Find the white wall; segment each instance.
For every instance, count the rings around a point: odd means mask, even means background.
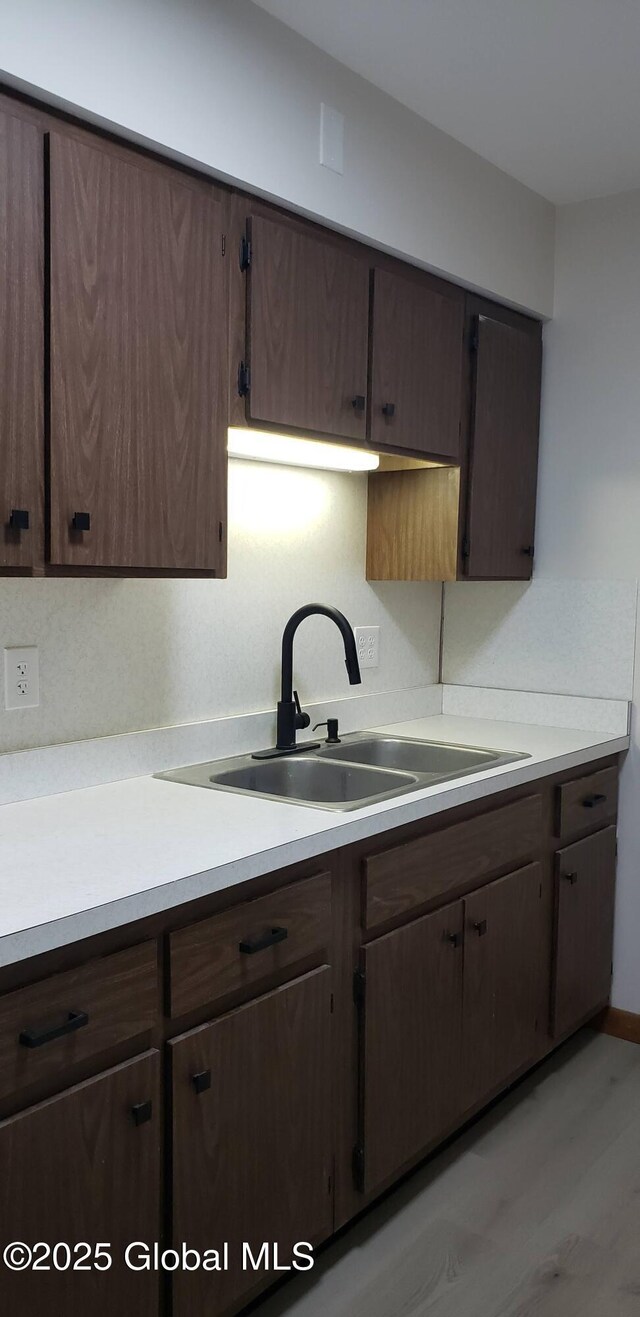
[[[546,316],[552,311],[554,214],[552,205],[351,72],[246,0],[29,0],[0,0],[0,66],[3,80],[43,95],[48,99],[272,197],[463,282]],[[342,177],[317,164],[320,101],[334,105],[346,115],[345,171]]]
[[[0,711],[0,750],[10,750],[273,708],[278,688],[282,627],[295,607],[313,600],[332,604],[345,611],[353,625],[381,625],[380,666],[363,672],[363,684],[356,689],[348,687],[341,637],[328,619],[310,618],[301,626],[295,645],[296,677],[302,701],[417,687],[438,681],[441,586],[434,584],[367,584],[364,579],[366,516],[366,476],[341,475],[234,462],[230,463],[229,572],[228,580],[3,580],[0,585],[0,645],[37,644],[41,655],[41,705],[37,710]]]
[[[555,318],[545,331],[545,368],[539,485],[536,577],[640,578],[640,191],[564,207],[558,211]],[[637,714],[640,680],[636,663],[632,747],[623,771],[620,821],[617,912],[613,1004],[640,1013],[640,742]]]

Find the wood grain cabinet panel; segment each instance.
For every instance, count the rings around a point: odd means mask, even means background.
[[[473,412],[469,469],[466,572],[469,577],[504,579],[530,579],[532,571],[535,521],[542,351],[541,336],[482,315],[476,318],[476,342],[473,390]]]
[[[80,567],[223,571],[226,511],[227,337],[226,265],[222,252],[223,213],[211,190],[162,166],[54,132],[50,136],[51,389],[50,493],[51,497],[51,564]]]
[[[556,858],[556,921],[552,1029],[554,1037],[560,1037],[579,1025],[608,1001],[611,983],[616,859],[616,827],[610,826],[559,851]]]
[[[496,809],[486,811],[468,820],[431,832],[424,836],[366,858],[364,862],[365,906],[365,925],[368,930],[416,910],[430,902],[467,891],[485,878],[518,861],[534,857],[542,847],[544,832],[541,795],[533,795]]]
[[[460,1056],[463,971],[463,907],[460,901],[373,941],[363,949],[364,991],[361,1043],[362,1137],[361,1187],[366,1193],[388,1181],[409,1162],[452,1127],[462,1107]]]
[[[465,941],[463,1033],[464,1079],[467,1108],[474,1106],[529,1063],[533,1063],[542,1049],[547,1032],[551,972],[550,901],[545,896],[541,865],[533,863],[486,886],[465,899]]]
[[[396,274],[377,268],[373,278],[371,413],[370,439],[374,446],[396,447],[418,454],[442,456],[459,461],[464,323],[464,293],[443,284],[443,292],[416,276]]]
[[[247,345],[250,378],[246,415],[252,422],[311,431],[317,434],[364,440],[366,431],[369,293],[369,271],[367,262],[331,241],[291,225],[254,215],[250,218],[251,264],[248,272]]]
[[[170,937],[170,1013],[175,1017],[237,991],[255,992],[294,966],[311,958],[326,959],[330,951],[331,927],[331,878],[327,872],[279,889],[255,900],[239,904],[224,912],[175,932]]]
[[[45,1079],[52,1079],[87,1058],[150,1031],[159,1019],[159,995],[156,942],[149,941],[38,982],[0,997],[0,1097],[4,1097]]]
[[[269,1243],[269,1262],[273,1266],[273,1245],[277,1245],[280,1265],[292,1265],[292,1246],[298,1241],[317,1242],[332,1230],[331,1027],[331,970],[325,966],[170,1042],[173,1097],[173,1229],[176,1248],[184,1241],[202,1250],[229,1244],[229,1270],[175,1274],[173,1317],[218,1316],[284,1273],[242,1267],[242,1244],[247,1242],[257,1260],[264,1241]]]
[[[36,126],[0,111],[0,568],[31,568],[42,561],[44,546],[44,504],[43,481],[44,453],[44,219],[43,136]]]
[[[93,1317],[111,1317],[116,1312],[144,1317],[156,1317],[158,1310],[159,1273],[128,1270],[123,1259],[126,1245],[137,1240],[153,1245],[160,1228],[159,1174],[160,1166],[159,1054],[153,1050],[133,1061],[127,1062],[58,1096],[0,1123],[0,1238],[5,1242],[20,1240],[32,1249],[41,1241],[52,1249],[58,1241],[72,1245],[86,1243],[93,1252],[97,1243],[110,1243],[113,1262],[110,1270],[73,1270],[73,1263],[90,1263],[85,1250],[71,1254],[71,1266],[66,1270],[64,1249],[56,1253],[60,1271],[40,1247],[34,1255],[51,1270],[15,1272],[2,1268],[2,1311],[26,1317],[68,1317],[75,1312],[91,1313]]]
[[[609,767],[568,782],[558,786],[556,790],[557,816],[556,835],[563,840],[588,829],[594,829],[616,817],[618,802],[618,767]]]

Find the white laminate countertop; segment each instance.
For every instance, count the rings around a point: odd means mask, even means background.
[[[0,967],[153,914],[356,841],[564,769],[570,769],[628,748],[628,737],[451,716],[439,715],[384,727],[385,732],[530,753],[530,758],[427,788],[357,810],[334,812],[141,777],[0,806]]]

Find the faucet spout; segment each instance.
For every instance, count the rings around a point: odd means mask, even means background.
[[[277,731],[276,746],[271,750],[257,753],[255,758],[294,753],[299,749],[309,749],[309,746],[298,747],[296,743],[296,730],[309,726],[309,717],[300,710],[297,694],[293,689],[293,645],[297,628],[306,617],[313,615],[325,616],[335,623],[341,633],[345,652],[345,664],[350,684],[360,684],[361,677],[354,634],[350,624],[344,614],[332,606],[313,603],[300,607],[292,614],[284,629],[282,641],[281,695],[277,708]]]

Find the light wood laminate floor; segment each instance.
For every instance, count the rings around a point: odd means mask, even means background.
[[[640,1317],[640,1047],[585,1029],[476,1124],[322,1252],[310,1277],[297,1276],[258,1307],[260,1317]]]

